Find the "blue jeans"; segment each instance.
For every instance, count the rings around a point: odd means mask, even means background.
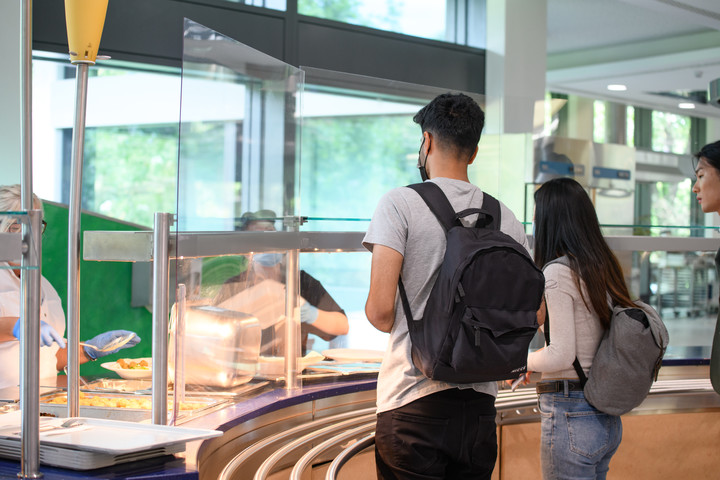
[[[622,437],[622,425],[620,417],[602,413],[589,404],[581,391],[569,391],[565,393],[542,393],[538,401],[541,418],[541,459],[543,480],[605,480],[609,468],[610,460],[620,444]]]

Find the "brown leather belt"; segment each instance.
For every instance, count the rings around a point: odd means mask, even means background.
[[[567,391],[584,391],[580,381],[566,380],[558,380],[554,381],[541,382],[536,384],[536,390],[537,394],[550,393],[565,392],[565,385],[567,385]]]

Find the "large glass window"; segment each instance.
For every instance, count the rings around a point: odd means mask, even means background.
[[[606,105],[604,101],[597,100],[593,102],[593,141],[599,143],[605,142],[607,137],[606,132]]]
[[[690,117],[659,111],[652,111],[652,150],[656,151],[680,154],[686,154],[690,153],[690,128],[691,124]]]
[[[286,10],[286,0],[225,0],[234,3],[240,3],[245,5],[249,5],[257,7],[261,7],[270,9],[283,11]]]
[[[670,234],[674,235],[689,236],[689,229],[682,229],[678,230],[674,227],[690,225],[691,211],[692,181],[688,178],[678,182],[657,182],[644,186],[650,191],[650,225],[666,226],[670,229],[665,231],[658,229],[651,229],[650,235],[656,236]]]
[[[479,34],[477,30],[485,30],[478,27],[484,24],[485,0],[473,0],[469,2],[452,0],[298,0],[298,13],[305,15],[414,36],[483,48],[485,44],[484,34]]]
[[[82,207],[87,210],[145,226],[152,226],[155,211],[174,211],[177,156],[180,81],[179,71],[123,62],[103,61],[90,68],[89,74],[83,174]],[[75,103],[75,69],[66,58],[37,53],[33,61],[33,156],[35,191],[44,199],[68,204],[72,138]],[[213,146],[217,131],[207,133],[208,146]]]

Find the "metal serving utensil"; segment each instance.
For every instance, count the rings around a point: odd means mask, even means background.
[[[82,342],[78,342],[82,346],[88,347],[100,352],[105,352],[114,350],[123,346],[126,344],[136,336],[136,334],[131,332],[131,333],[116,338],[102,348],[97,347],[93,345]]]

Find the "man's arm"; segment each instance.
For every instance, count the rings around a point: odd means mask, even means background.
[[[56,369],[61,372],[67,366],[68,360],[68,351],[67,347],[60,349],[56,352]],[[87,355],[82,348],[80,348],[79,357],[79,364],[83,364],[92,361]]]
[[[365,308],[367,318],[374,327],[383,332],[390,332],[393,326],[395,318],[395,300],[398,282],[404,257],[394,249],[382,245],[374,244],[372,252],[371,276],[369,293]]]

